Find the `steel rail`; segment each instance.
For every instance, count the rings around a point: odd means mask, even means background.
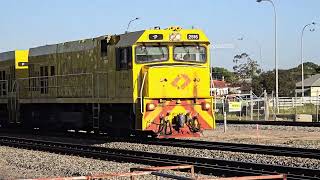
[[[264,145],[248,144],[236,143],[220,142],[206,141],[194,140],[172,139],[145,139],[141,140],[135,139],[130,140],[128,139],[122,139],[125,141],[135,143],[148,144],[166,146],[177,147],[188,148],[199,149],[216,150],[236,152],[240,152],[256,154],[260,154],[276,156],[299,157],[303,158],[320,159],[320,150],[318,149],[294,148],[296,147],[273,146]]]
[[[288,121],[261,121],[253,120],[255,121],[247,120],[241,120],[243,121],[235,120],[227,120],[227,124],[233,124],[246,125],[244,124],[254,125],[258,124],[259,125],[267,125],[284,126],[293,126],[310,127],[320,127],[320,122],[306,122]],[[222,121],[224,120],[216,120],[216,123],[221,124],[225,123]]]
[[[288,174],[288,179],[320,180],[320,171],[314,169],[300,168],[281,166],[270,165],[251,163],[224,160],[203,158],[154,153],[139,151],[125,150],[88,146],[76,144],[71,144],[49,141],[37,140],[21,138],[16,138],[4,136],[0,136],[0,145],[37,150],[74,155],[85,157],[95,158],[123,162],[129,162],[160,166],[168,166],[184,164],[194,165],[195,171],[204,174],[219,176],[246,176],[271,174]]]
[[[218,150],[223,151],[236,152],[268,155],[275,156],[298,157],[302,158],[319,159],[320,161],[320,149],[314,149],[302,148],[290,147],[282,146],[249,144],[237,143],[225,142],[205,141],[199,140],[177,139],[169,139],[143,138],[133,138],[121,137],[123,138],[108,137],[107,135],[99,134],[77,133],[71,133],[73,132],[65,133],[50,133],[46,132],[43,134],[35,134],[38,136],[50,137],[75,138],[79,138],[89,140],[97,140],[102,143],[109,142],[123,142],[143,144],[164,146],[175,147],[188,148],[197,149]],[[2,134],[0,130],[0,136],[8,136],[12,137],[12,132],[8,131],[6,135]],[[27,134],[29,132],[24,132]]]

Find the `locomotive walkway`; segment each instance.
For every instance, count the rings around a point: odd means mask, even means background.
[[[155,153],[151,153],[139,151],[125,150],[107,148],[88,146],[76,144],[58,143],[58,142],[38,140],[0,136],[0,145],[22,148],[45,151],[56,153],[61,153],[86,157],[102,159],[123,162],[130,162],[158,166],[168,166],[186,164],[194,165],[195,171],[204,174],[219,176],[250,176],[271,174],[288,174],[287,179],[320,180],[320,171],[312,169],[288,167],[284,166],[267,165],[261,164],[232,161],[214,159],[200,158],[184,156],[172,155]]]

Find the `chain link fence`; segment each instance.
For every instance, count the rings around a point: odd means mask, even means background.
[[[227,119],[230,120],[262,120],[266,119],[266,115],[269,116],[267,111],[266,113],[266,104],[268,104],[268,99],[266,95],[266,93],[262,93],[262,94],[258,96],[251,92],[247,94],[240,94],[228,95],[216,98],[216,105],[215,109],[216,115],[216,119],[221,120],[223,119],[224,113],[226,113]]]

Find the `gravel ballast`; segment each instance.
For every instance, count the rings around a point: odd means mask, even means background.
[[[11,147],[0,146],[0,179],[34,178],[54,177],[69,176],[77,176],[110,172],[129,172],[130,167],[140,167],[143,166],[139,164],[127,163],[119,163],[101,160],[98,160],[73,156],[55,154],[51,153],[28,150],[22,149],[11,148]]]
[[[223,132],[223,126],[220,125],[214,130],[207,131],[203,133],[204,136],[199,140],[212,141],[231,142],[253,144],[258,144],[280,146],[284,146],[304,148],[312,148],[316,149],[320,148],[320,128],[316,127],[301,127],[279,126],[266,126],[262,125],[258,126],[258,131],[256,125],[229,125],[226,133]],[[108,143],[100,144],[98,146],[113,148],[139,150],[139,151],[156,152],[160,153],[209,158],[213,158],[229,160],[267,164],[296,167],[301,167],[315,169],[320,169],[320,160],[306,158],[279,156],[275,156],[259,154],[254,154],[238,152],[234,152],[214,150],[203,150],[187,148],[172,147],[166,146],[148,145],[132,143],[116,142],[112,142]]]
[[[303,148],[320,149],[320,127],[300,127],[284,126],[256,125],[236,125],[228,124],[226,133],[224,134],[223,125],[218,125],[216,129],[207,131],[204,132],[204,136],[199,139],[209,141],[215,141],[230,142],[250,144],[257,144],[270,145],[283,146]]]
[[[26,150],[18,150],[14,148],[4,147],[0,147],[0,174],[8,174],[15,178],[42,177],[65,176],[84,175],[92,173],[107,172],[125,172],[129,171],[130,167],[140,167],[140,165],[129,163],[120,163],[70,156],[53,154],[49,153]],[[294,157],[276,156],[235,152],[212,150],[184,148],[164,146],[150,145],[134,143],[105,141],[75,139],[58,137],[54,138],[50,137],[39,137],[38,135],[37,139],[49,140],[83,144],[103,147],[151,152],[188,156],[229,160],[267,164],[279,165],[295,167],[302,167],[314,169],[320,169],[320,160],[314,159]],[[227,133],[223,133],[223,126],[218,126],[216,130],[204,132],[204,137],[199,138],[202,140],[211,141],[238,142],[241,143],[260,144],[286,146],[310,148],[320,148],[320,128],[299,127],[269,126],[259,126],[258,132],[255,125],[228,125]],[[36,138],[31,136],[27,138]]]
[[[109,161],[78,157],[76,156],[63,155],[51,153],[22,149],[12,148],[13,147],[0,146],[0,180],[5,179],[40,178],[67,177],[72,177],[90,175],[97,175],[107,173],[122,173],[129,172],[130,168],[143,167],[148,167],[148,166],[139,164],[129,163],[121,163]],[[190,177],[191,173],[178,172],[169,170],[159,171],[159,172],[185,177]],[[139,180],[155,180],[158,178],[153,175],[143,175],[138,177]],[[215,176],[207,176],[199,174],[195,174],[196,177],[212,178]],[[107,179],[131,179],[128,177],[115,177]],[[164,180],[168,178],[160,178]]]
[[[298,167],[302,167],[314,169],[320,169],[320,160],[314,159],[294,157],[276,156],[267,155],[259,154],[254,154],[238,152],[221,151],[217,150],[196,149],[175,147],[165,146],[151,145],[131,143],[117,142],[110,142],[112,143],[101,144],[96,146],[112,148],[122,149],[143,151],[150,152],[156,152],[158,153],[169,154],[187,156],[206,158],[211,158],[228,160],[246,162],[277,165],[285,166]]]

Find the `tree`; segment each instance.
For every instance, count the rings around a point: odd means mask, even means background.
[[[260,69],[258,64],[257,61],[253,60],[247,53],[241,53],[243,54],[235,55],[233,61],[236,65],[233,68],[236,75],[241,79],[251,78],[260,74],[261,73],[261,69]]]
[[[302,63],[304,64],[304,73],[307,77],[309,75],[313,75],[319,73],[320,73],[320,66],[312,62],[306,62]],[[298,66],[298,67],[290,69],[293,71],[296,71],[298,75],[301,74],[301,67],[302,67],[300,63]]]
[[[253,77],[252,82],[252,88],[254,93],[257,94],[261,94],[265,89],[269,95],[270,94],[275,90],[275,74],[274,69],[273,71],[269,71],[261,73],[260,76],[257,76]],[[295,84],[297,81],[295,80],[295,76],[290,73],[289,70],[279,70],[279,96],[294,96],[295,94]]]
[[[268,71],[260,74],[260,76],[254,76],[252,79],[252,89],[255,94],[261,94],[265,89],[269,95],[270,94],[274,91],[275,87],[274,71]]]
[[[236,78],[235,79],[235,74],[232,72],[224,68],[220,67],[213,67],[212,70],[212,76],[216,78],[220,78],[218,79],[222,78],[222,76],[224,77],[225,81],[232,83],[235,82]]]
[[[301,65],[297,65],[299,66],[289,69],[285,70],[279,70],[279,96],[295,96],[295,85],[296,83],[301,81]],[[269,95],[270,94],[275,90],[275,71],[273,70],[274,71],[269,71],[261,73],[260,76],[254,76],[252,80],[252,87],[253,91],[257,94],[261,94],[265,89]],[[304,64],[304,68],[305,78],[312,75],[316,74],[320,72],[320,66],[314,63],[310,62],[305,62]]]

